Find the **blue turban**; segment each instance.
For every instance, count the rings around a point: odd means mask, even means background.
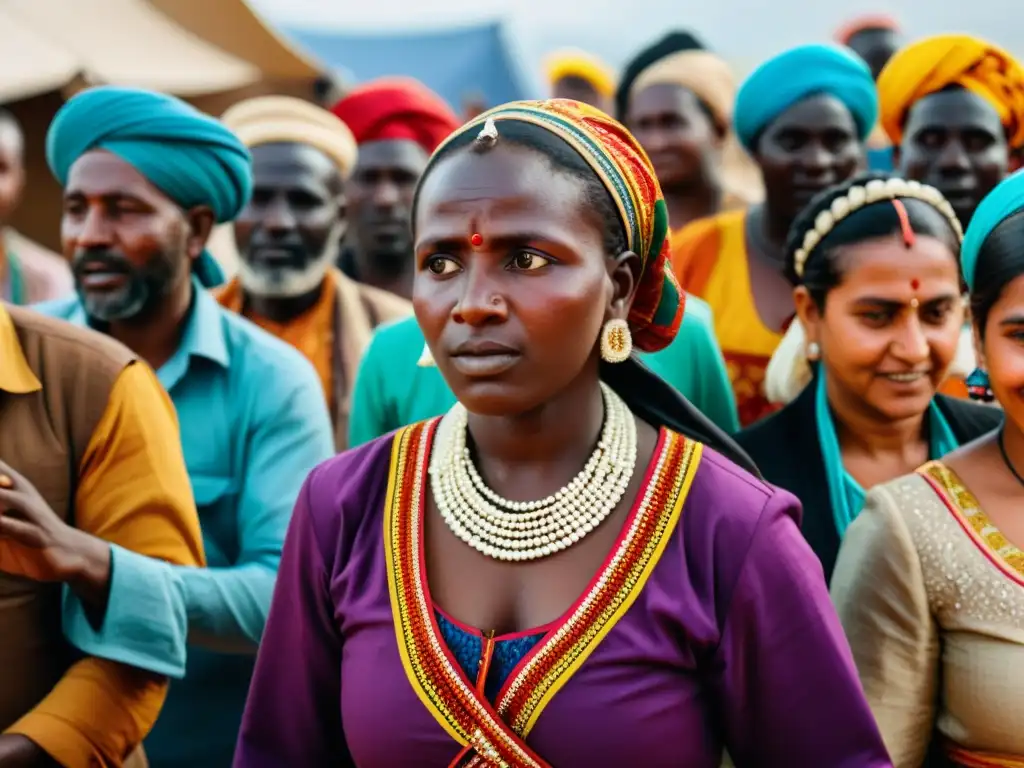
[[[140,89],[104,86],[81,92],[65,103],[57,113],[49,129],[46,141],[47,162],[56,179],[65,187],[72,166],[84,153],[98,149],[106,150],[126,161],[184,210],[203,204],[211,207],[218,223],[232,221],[247,204],[252,191],[251,156],[241,140],[220,122],[174,97]],[[194,263],[195,274],[209,288],[222,282],[225,277],[215,259],[206,250]]]
[[[1024,209],[1024,170],[1014,173],[998,184],[982,201],[977,207],[965,232],[960,251],[961,269],[969,290],[973,291],[976,267],[981,247],[988,236],[1001,222]]]
[[[849,109],[857,125],[861,141],[865,140],[875,126],[879,108],[876,88],[869,66],[851,51],[841,46],[828,44],[810,44],[793,48],[761,64],[742,84],[737,94],[734,116],[735,131],[742,145],[750,152],[754,152],[756,139],[768,125],[791,106],[810,96],[825,94],[835,97]]]

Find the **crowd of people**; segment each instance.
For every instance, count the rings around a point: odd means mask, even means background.
[[[1024,768],[1024,550],[1024,171],[1024,66],[996,44],[962,33],[911,41],[891,18],[868,16],[846,26],[830,41],[783,50],[738,82],[727,62],[690,32],[671,32],[638,53],[619,74],[579,51],[549,60],[550,99],[507,103],[462,116],[414,78],[387,78],[355,86],[327,108],[289,96],[256,96],[212,117],[169,95],[108,85],[83,90],[61,106],[46,135],[47,164],[63,190],[59,256],[5,228],[0,250],[0,768],[190,768],[686,766],[690,768]],[[11,114],[0,113],[0,221],[11,213],[24,180],[22,132]]]

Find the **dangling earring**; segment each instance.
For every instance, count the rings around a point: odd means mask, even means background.
[[[806,358],[810,361],[817,361],[820,359],[821,353],[820,345],[816,342],[811,342],[807,345],[806,352]]]
[[[993,390],[991,388],[989,377],[987,371],[979,367],[970,373],[966,379],[966,383],[969,397],[973,400],[984,402],[992,402],[995,398]]]
[[[615,318],[607,321],[603,327],[600,338],[600,353],[603,360],[609,363],[621,363],[629,358],[632,350],[632,337],[627,323],[623,319]]]
[[[423,348],[423,349],[417,362],[417,366],[427,368],[437,366],[429,347],[425,342]]]

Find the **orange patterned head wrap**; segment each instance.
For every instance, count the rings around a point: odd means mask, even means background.
[[[982,98],[996,109],[1004,126],[1010,146],[1016,148],[1024,145],[1024,70],[1016,59],[1000,47],[969,35],[953,34],[930,37],[903,48],[892,57],[879,75],[877,86],[879,95],[881,124],[892,142],[897,145],[902,141],[904,124],[910,108],[919,100],[950,86],[960,86]]]
[[[505,104],[485,112],[460,128],[438,147],[431,159],[431,163],[439,157],[448,143],[467,132],[479,132],[488,120],[494,121],[500,135],[501,121],[516,121],[535,125],[556,135],[572,147],[594,171],[615,202],[627,239],[628,248],[642,258],[643,270],[628,320],[636,347],[644,351],[653,352],[668,346],[677,334],[683,315],[685,297],[669,267],[668,213],[652,164],[643,149],[625,127],[597,108],[568,99],[551,99],[542,101],[518,101]],[[421,178],[421,185],[429,173],[430,165]]]

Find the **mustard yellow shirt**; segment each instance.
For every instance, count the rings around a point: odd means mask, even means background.
[[[178,565],[201,566],[205,564],[200,527],[182,452],[177,419],[173,404],[149,366],[139,362],[127,366],[115,382],[106,408],[84,454],[79,471],[75,503],[76,526],[90,534],[133,551]],[[119,767],[154,725],[168,691],[166,678],[117,663],[89,657],[74,664],[43,701],[6,732],[29,737],[66,768]],[[28,392],[44,387],[27,365],[9,316],[0,305],[0,389]],[[9,545],[0,542],[0,570],[4,570],[5,557],[14,557]]]

